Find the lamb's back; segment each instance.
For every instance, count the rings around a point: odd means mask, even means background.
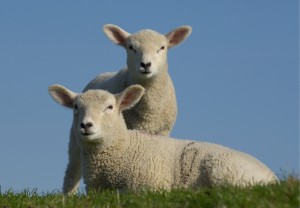
[[[125,68],[117,72],[108,72],[101,74],[97,76],[87,84],[83,91],[84,92],[90,89],[101,89],[106,90],[111,93],[114,94],[120,93],[122,91],[128,87],[129,85],[127,81],[128,77],[127,76],[128,71],[127,68]]]
[[[180,180],[181,184],[185,187],[190,186],[211,186],[228,184],[242,186],[258,184],[266,184],[271,182],[275,182],[277,178],[271,170],[261,162],[255,158],[245,153],[231,149],[230,148],[215,144],[202,142],[190,142],[184,149],[180,158],[180,171],[181,169]]]

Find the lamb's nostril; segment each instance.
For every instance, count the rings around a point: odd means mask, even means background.
[[[91,122],[87,122],[89,123],[84,124],[86,123],[82,123],[81,122],[80,127],[84,129],[88,129],[92,127],[93,125],[93,123]]]
[[[93,123],[89,122],[86,124],[86,128],[89,128],[93,126]]]

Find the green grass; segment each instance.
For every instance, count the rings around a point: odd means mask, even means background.
[[[298,208],[300,199],[299,192],[299,180],[291,177],[278,184],[263,186],[255,186],[250,188],[224,187],[218,187],[210,189],[182,190],[174,190],[169,192],[165,191],[161,192],[147,192],[135,193],[129,192],[120,194],[116,191],[110,191],[94,192],[87,195],[64,196],[58,193],[52,193],[38,194],[36,189],[32,191],[26,190],[16,194],[12,191],[8,191],[4,193],[0,193],[0,208],[24,207],[28,208],[35,207],[106,207],[114,207],[118,208],[125,207],[131,207],[135,208],[142,207],[158,208],[163,207],[181,208],[188,207],[218,207],[222,208],[229,207],[253,207],[257,208],[262,207],[281,207],[289,207]]]

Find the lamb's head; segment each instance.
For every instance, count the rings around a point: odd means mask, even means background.
[[[167,50],[172,47],[179,44],[183,41],[190,35],[192,28],[189,26],[182,26],[175,29],[166,34],[161,34],[155,31],[147,29],[138,32],[134,34],[131,34],[119,27],[111,24],[106,24],[103,28],[105,34],[115,43],[122,46],[126,49],[127,53],[127,65],[132,77],[137,81],[142,80],[147,80],[157,76],[160,73],[166,73],[168,67],[167,58]]]
[[[49,93],[55,101],[62,105],[73,109],[73,126],[75,135],[78,140],[79,144],[95,142],[102,143],[110,143],[109,139],[115,136],[111,134],[116,134],[126,130],[126,125],[122,115],[122,111],[129,109],[135,105],[141,98],[144,92],[144,88],[138,85],[133,85],[127,88],[122,92],[115,95],[103,90],[89,90],[83,93],[78,94],[60,85],[53,85],[49,87]]]

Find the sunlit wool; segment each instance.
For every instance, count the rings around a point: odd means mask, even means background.
[[[104,90],[89,90],[81,94],[77,94],[59,85],[53,85],[49,89],[51,95],[58,103],[74,109],[73,125],[78,144],[81,150],[81,168],[87,191],[94,189],[98,190],[112,188],[123,190],[129,189],[134,191],[148,189],[153,190],[196,187],[210,187],[224,185],[248,186],[258,184],[265,184],[277,182],[277,178],[271,170],[255,158],[247,154],[216,144],[186,140],[181,140],[159,135],[152,135],[136,130],[128,130],[121,112],[131,108],[140,100],[145,90],[140,85],[133,85],[115,96]],[[91,123],[87,128],[82,128],[87,121]]]

